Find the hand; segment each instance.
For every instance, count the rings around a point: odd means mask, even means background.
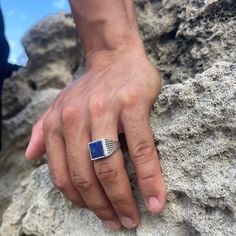
[[[128,177],[125,169],[121,150],[116,151],[111,157],[94,161],[90,160],[88,149],[88,142],[103,138],[118,140],[118,133],[125,133],[131,158],[135,168],[138,182],[145,204],[151,212],[158,213],[164,208],[166,197],[166,192],[158,158],[149,123],[149,110],[160,90],[160,80],[158,71],[151,64],[145,55],[137,53],[128,53],[110,55],[101,55],[91,61],[89,68],[83,76],[62,91],[42,118],[35,124],[26,154],[29,159],[38,159],[46,150],[48,157],[49,168],[53,183],[66,197],[80,207],[89,207],[109,228],[116,229],[122,225],[127,228],[133,228],[139,224],[139,213],[132,192]]]

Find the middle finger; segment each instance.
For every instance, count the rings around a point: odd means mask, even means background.
[[[100,159],[93,161],[96,174],[105,192],[117,214],[123,226],[127,228],[133,228],[137,226],[139,222],[139,214],[132,192],[130,183],[128,178],[127,173],[124,167],[124,163],[121,150],[119,149],[108,158]],[[118,140],[118,126],[116,121],[111,114],[107,114],[100,117],[96,115],[91,118],[91,124],[92,140],[97,140],[105,138],[114,140]]]

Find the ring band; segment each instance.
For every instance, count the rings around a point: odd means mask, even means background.
[[[105,139],[100,139],[88,143],[88,147],[90,155],[91,160],[95,160],[105,158],[110,156],[116,151],[120,148],[120,142],[115,140]]]

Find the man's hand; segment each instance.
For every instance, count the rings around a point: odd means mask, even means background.
[[[122,225],[128,228],[134,228],[139,222],[139,215],[124,165],[121,150],[116,151],[111,157],[91,162],[88,150],[88,141],[104,138],[118,140],[118,134],[124,131],[130,153],[137,175],[139,186],[146,205],[151,212],[160,212],[164,206],[166,196],[164,184],[161,174],[160,166],[149,123],[149,110],[160,89],[160,81],[158,72],[144,56],[128,54],[118,56],[113,62],[103,68],[100,63],[98,69],[95,65],[83,75],[81,79],[75,82],[61,92],[47,112],[34,127],[31,140],[26,154],[29,159],[35,159],[41,156],[45,150],[43,146],[45,142],[51,176],[54,183],[65,196],[79,206],[88,207],[111,228],[118,228],[121,220]]]
[[[125,133],[131,158],[137,174],[138,183],[146,206],[152,213],[158,213],[164,208],[166,197],[166,192],[158,158],[149,123],[149,111],[160,90],[160,80],[158,72],[149,61],[138,35],[137,40],[132,40],[139,34],[136,32],[130,32],[132,36],[124,44],[124,33],[119,39],[117,31],[114,35],[109,21],[99,20],[100,13],[96,9],[104,9],[100,4],[107,4],[106,8],[112,8],[104,11],[102,17],[113,10],[122,6],[128,8],[127,12],[134,16],[134,11],[129,10],[131,1],[114,1],[111,6],[110,1],[87,0],[71,1],[77,25],[81,29],[83,42],[85,46],[87,69],[84,75],[61,92],[41,119],[35,124],[26,154],[29,160],[37,159],[47,151],[49,168],[53,183],[67,198],[79,206],[90,208],[110,229],[117,229],[122,225],[127,228],[132,228],[138,225],[140,217],[132,192],[130,184],[125,168],[121,150],[117,150],[112,156],[91,162],[89,155],[88,143],[95,140],[104,138],[118,140],[118,133]],[[87,30],[92,27],[97,33],[93,36],[88,34]],[[94,5],[98,5],[93,12],[91,23],[89,17]],[[78,14],[77,6],[80,2],[82,11],[81,15]],[[119,10],[114,11],[118,14]],[[133,29],[137,29],[134,25]]]

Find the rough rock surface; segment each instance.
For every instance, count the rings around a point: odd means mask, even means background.
[[[0,216],[9,203],[13,192],[18,185],[20,181],[24,177],[32,171],[36,163],[31,163],[26,161],[24,157],[25,147],[29,139],[31,131],[31,127],[44,112],[48,106],[53,100],[60,90],[57,89],[48,89],[43,91],[37,92],[30,103],[20,112],[14,117],[10,119],[3,121],[3,125],[4,131],[3,135],[4,139],[4,144],[7,148],[0,158]]]
[[[47,165],[42,166],[33,172],[29,178],[22,182],[13,197],[13,201],[3,217],[1,231],[4,236],[29,235],[157,235],[235,235],[236,231],[236,144],[236,64],[221,62],[201,74],[181,84],[168,85],[164,86],[162,92],[154,106],[151,115],[151,119],[154,135],[160,153],[162,167],[168,190],[168,203],[166,208],[160,216],[151,216],[144,208],[135,183],[135,175],[129,163],[127,164],[131,181],[134,185],[136,196],[142,213],[142,222],[136,230],[130,231],[122,231],[113,233],[106,229],[98,219],[89,211],[71,206],[53,186],[50,180]]]
[[[4,143],[5,147],[10,145],[13,140],[14,144],[20,146],[25,147],[29,138],[29,136],[31,133],[32,126],[42,114],[46,111],[48,107],[53,101],[57,95],[60,91],[59,89],[50,88],[35,93],[35,95],[32,99],[32,100],[23,110],[13,117],[3,121],[4,135]]]
[[[37,88],[53,87],[62,88],[72,81],[72,76],[73,72],[77,67],[81,52],[79,49],[79,45],[73,20],[70,14],[60,14],[56,16],[50,16],[32,28],[23,39],[23,43],[27,54],[30,59],[26,69],[28,69],[27,76],[27,80],[34,82]]]
[[[162,73],[163,77],[167,83],[173,83],[180,82],[205,70],[215,62],[219,60],[226,60],[235,62],[235,57],[236,49],[235,45],[236,29],[236,1],[232,0],[164,0],[160,1],[142,0],[137,0],[138,7],[140,27],[146,47],[153,61]]]
[[[184,235],[236,235],[235,221],[236,203],[236,188],[235,184],[236,170],[236,125],[235,104],[236,88],[235,83],[236,43],[236,2],[232,0],[154,0],[136,0],[140,29],[148,53],[153,63],[159,67],[165,85],[159,98],[153,107],[151,118],[154,135],[160,154],[162,167],[168,189],[168,205],[161,216],[151,216],[144,208],[135,183],[135,175],[127,160],[127,166],[142,214],[142,224],[134,231],[119,231],[116,235],[169,235],[173,236]],[[80,75],[84,66],[82,50],[71,16],[67,14],[59,14],[45,19],[28,32],[24,39],[24,45],[29,58],[27,66],[16,73],[5,84],[3,97],[4,133],[4,151],[0,157],[0,223],[2,213],[9,204],[12,193],[17,185],[19,187],[13,197],[13,201],[4,215],[0,232],[3,236],[26,235],[111,235],[93,215],[92,213],[86,210],[77,209],[70,205],[52,185],[49,178],[46,164],[36,170],[19,185],[20,181],[34,168],[41,163],[30,163],[24,160],[24,151],[30,134],[31,126],[46,109],[61,88]],[[129,159],[126,152],[125,157]]]

